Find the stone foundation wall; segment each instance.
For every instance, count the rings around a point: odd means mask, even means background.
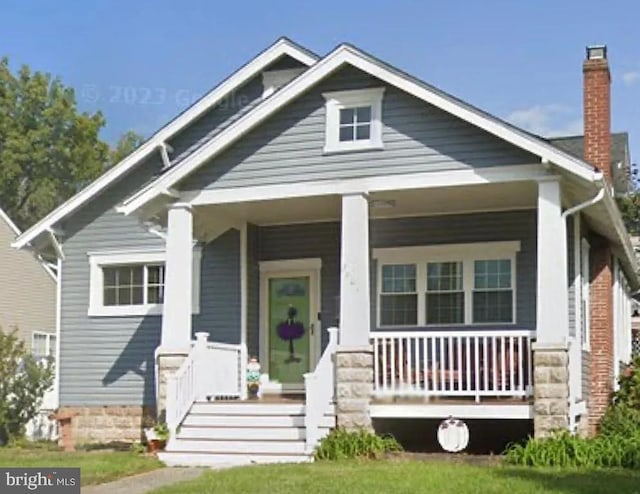
[[[143,439],[143,429],[155,423],[155,408],[145,406],[101,406],[99,407],[61,407],[59,413],[72,414],[72,439],[75,444],[120,442],[128,442],[139,441]]]
[[[157,408],[157,415],[160,420],[164,420],[166,408],[167,384],[167,376],[176,372],[187,357],[187,353],[159,353],[157,358],[158,370],[158,385]]]
[[[370,405],[373,388],[374,371],[373,366],[373,352],[371,347],[362,347],[360,348],[338,348],[336,354],[336,415],[338,427],[349,429],[363,428],[373,431],[370,413]]]
[[[560,346],[540,346],[534,345],[534,433],[536,438],[545,437],[558,430],[568,430],[569,426],[569,370],[568,365],[569,361],[567,348]]]

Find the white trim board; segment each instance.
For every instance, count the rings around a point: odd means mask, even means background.
[[[234,203],[331,195],[353,194],[446,187],[543,180],[552,176],[539,164],[491,167],[486,169],[441,171],[347,179],[300,182],[287,184],[226,188],[187,192],[182,193],[182,200],[188,202],[193,206]]]
[[[266,67],[283,55],[287,55],[308,66],[313,65],[319,58],[286,38],[281,38],[226,79],[182,113],[159,130],[136,150],[81,191],[65,202],[26,231],[11,245],[16,248],[23,248],[39,235],[56,224],[116,180],[125,174],[151,153],[163,145],[165,140],[171,137],[211,108],[233,90],[261,72]]]
[[[136,250],[132,251],[106,252],[98,252],[88,253],[90,268],[90,282],[88,316],[93,317],[148,316],[152,315],[158,316],[163,314],[163,304],[148,304],[104,306],[103,301],[103,274],[102,267],[127,264],[143,264],[166,263],[166,254],[165,250],[151,249],[147,251]],[[200,311],[201,247],[197,246],[193,248],[192,313],[197,315]],[[146,280],[143,289],[147,289]]]
[[[351,65],[430,104],[435,106],[541,158],[541,162],[553,163],[575,175],[590,182],[600,180],[603,175],[584,162],[558,149],[544,140],[527,133],[421,82],[416,80],[348,45],[340,45],[331,53],[311,67],[302,75],[291,82],[200,148],[178,165],[126,200],[118,210],[128,215],[141,207],[185,177],[235,141],[323,79],[345,64]]]

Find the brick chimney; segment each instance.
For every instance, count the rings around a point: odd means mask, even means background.
[[[584,159],[603,172],[607,179],[611,180],[611,126],[610,93],[611,82],[607,56],[607,48],[603,45],[586,47],[586,58],[583,65],[584,93]]]
[[[612,254],[609,241],[593,232],[589,238],[590,246],[590,337],[589,374],[590,387],[587,399],[589,432],[593,434],[597,431],[600,421],[610,402],[614,379],[613,360],[613,283]],[[583,65],[584,87],[584,159],[602,171],[607,180],[611,183],[611,129],[610,88],[611,84],[606,45],[586,47],[587,55]]]

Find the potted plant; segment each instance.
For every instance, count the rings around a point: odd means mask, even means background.
[[[147,440],[148,450],[151,453],[155,453],[164,449],[170,434],[167,424],[165,422],[156,424],[153,428],[149,428],[145,429],[145,435]]]
[[[248,395],[250,399],[257,399],[259,395],[260,387],[260,371],[261,367],[259,363],[255,357],[251,357],[247,365],[247,381]]]

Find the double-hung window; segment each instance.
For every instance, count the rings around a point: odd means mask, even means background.
[[[90,316],[122,316],[157,315],[161,314],[165,293],[165,251],[140,251],[90,254],[90,300],[88,312]],[[197,313],[199,309],[200,248],[194,248],[193,257],[193,312]]]
[[[327,102],[325,106],[326,116],[325,143],[324,152],[328,153],[374,149],[379,149],[383,147],[382,134],[382,101],[384,88],[372,88],[367,89],[322,93]]]
[[[519,241],[509,242],[494,242],[479,244],[462,244],[397,248],[373,249],[378,266],[378,326],[383,327],[407,327],[488,324],[509,324],[515,322],[516,289],[515,280],[516,255],[519,250]]]
[[[417,324],[417,310],[418,300],[416,286],[416,266],[412,264],[389,264],[382,267],[382,289],[380,299],[380,317],[382,325],[395,326],[411,326]]]
[[[34,331],[32,334],[32,355],[37,360],[47,359],[49,358],[54,359],[56,352],[56,335],[52,333]]]

